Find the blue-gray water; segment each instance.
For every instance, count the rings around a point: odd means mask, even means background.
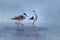
[[[17,29],[16,25],[12,24],[0,24],[0,40],[60,40],[60,27],[58,26],[49,26],[39,27],[41,26],[33,28],[30,26],[23,26],[24,30],[22,31],[17,31]]]

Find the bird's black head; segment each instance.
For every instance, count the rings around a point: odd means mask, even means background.
[[[35,10],[31,11],[34,12],[35,12]]]
[[[23,15],[27,16],[26,12],[25,14],[24,12]]]

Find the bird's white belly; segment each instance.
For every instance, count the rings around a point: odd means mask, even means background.
[[[37,16],[34,16],[34,21],[35,21],[39,18]]]

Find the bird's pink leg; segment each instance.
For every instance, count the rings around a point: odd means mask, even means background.
[[[35,21],[33,21],[32,25],[33,23],[33,27],[34,29],[34,25]]]
[[[19,21],[16,21],[17,29],[18,31],[19,29]]]

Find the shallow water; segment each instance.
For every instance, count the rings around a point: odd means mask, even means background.
[[[22,31],[17,31],[17,29],[16,25],[0,25],[0,40],[60,40],[60,27],[58,26],[52,26],[46,27],[48,26],[42,27],[36,27],[32,28],[31,26],[23,26],[24,30]]]

